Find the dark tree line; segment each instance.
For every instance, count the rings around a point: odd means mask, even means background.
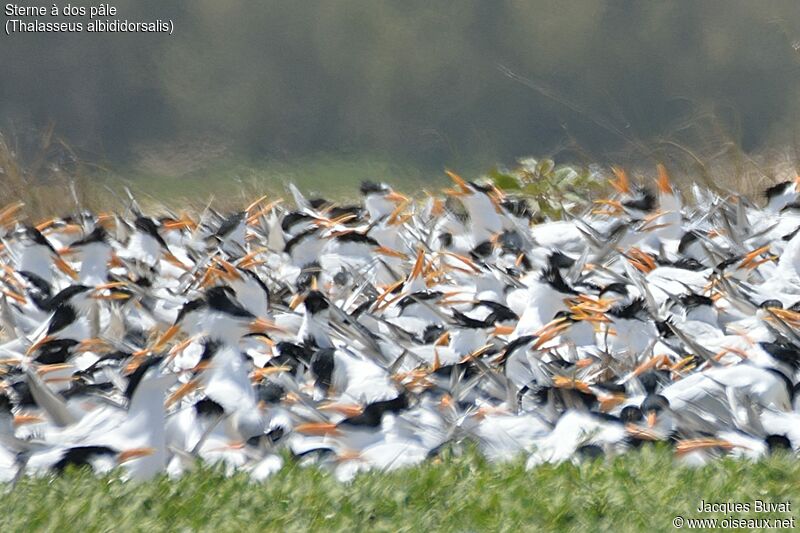
[[[124,157],[135,144],[203,135],[225,140],[241,151],[258,156],[301,155],[322,152],[386,152],[424,163],[442,163],[473,158],[502,159],[578,146],[597,156],[667,137],[691,141],[690,131],[703,123],[703,135],[729,135],[746,150],[793,139],[800,106],[800,5],[793,1],[698,1],[642,2],[629,0],[475,1],[289,1],[201,0],[178,2],[118,0],[119,17],[132,20],[173,19],[175,35],[18,35],[0,38],[0,119],[4,128],[42,127],[55,121],[59,132],[80,146],[113,157]]]

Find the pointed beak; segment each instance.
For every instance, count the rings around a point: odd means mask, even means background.
[[[583,306],[591,306],[594,310],[604,311],[608,310],[613,304],[615,300],[604,298],[589,296],[581,294],[578,298]]]
[[[410,214],[402,215],[403,211],[409,206],[410,201],[403,201],[405,202],[398,203],[396,208],[392,212],[387,220],[387,224],[392,226],[396,226],[400,225],[404,223],[410,218]]]
[[[164,348],[169,341],[178,334],[180,330],[180,325],[174,324],[168,328],[166,332],[159,338],[153,348],[155,352]]]
[[[287,392],[284,396],[284,400],[286,404],[291,405],[297,404],[301,402],[301,398],[295,393],[290,391],[291,392]]]
[[[642,229],[645,231],[651,231],[660,227],[664,227],[664,224],[654,225],[654,226],[650,224],[655,221],[667,214],[671,213],[673,211],[666,211],[658,210],[648,215],[643,218],[644,224]]]
[[[7,289],[2,289],[0,292],[9,298],[14,300],[21,305],[25,305],[27,302],[26,298],[22,295]]]
[[[263,380],[267,376],[276,374],[284,372],[290,372],[293,368],[283,365],[285,366],[271,366],[260,368],[254,369],[252,373],[252,381],[259,381]]]
[[[610,184],[615,190],[621,194],[628,194],[631,192],[630,183],[628,176],[625,170],[620,167],[612,167],[612,171],[616,177],[616,180],[611,180]]]
[[[515,331],[516,327],[514,326],[496,325],[491,333],[495,336],[503,336],[512,334]]]
[[[338,453],[336,460],[338,462],[350,461],[354,461],[358,460],[362,457],[361,453],[355,450],[345,450]]]
[[[711,438],[707,439],[701,438],[696,439],[688,439],[681,441],[676,444],[676,451],[678,455],[682,455],[688,453],[701,450],[719,448],[727,450],[734,449],[735,445],[729,441],[720,439],[715,439]]]
[[[95,352],[95,353],[109,350],[110,346],[106,341],[100,338],[92,338],[88,339],[85,339],[78,344],[75,351],[82,352]]]
[[[131,359],[125,366],[123,370],[123,375],[128,376],[135,372],[138,367],[142,364],[147,357],[147,350],[140,350],[133,353]]]
[[[422,275],[425,263],[424,258],[425,254],[424,249],[420,247],[417,252],[416,260],[409,276],[409,279],[416,279]]]
[[[294,427],[294,431],[304,434],[320,436],[337,435],[341,434],[337,428],[336,424],[330,423],[303,423],[305,424],[300,424]]]
[[[446,188],[447,189],[443,189],[443,193],[448,196],[456,198],[461,197],[467,196],[470,194],[469,193],[460,189]]]
[[[111,256],[108,263],[109,267],[114,268],[119,268],[124,266],[124,264],[117,254],[115,254],[117,253],[112,251]]]
[[[538,337],[532,346],[533,348],[537,350],[556,337],[563,331],[571,327],[571,323],[568,322],[563,318],[553,321],[544,327],[537,336]]]
[[[59,364],[46,364],[38,366],[36,370],[39,375],[42,376],[56,372],[67,370],[74,370],[74,365],[67,363],[61,363]]]
[[[446,393],[442,395],[442,396],[439,403],[439,407],[443,409],[453,407],[454,405],[453,397]]]
[[[658,265],[650,254],[646,253],[635,247],[630,247],[627,252],[626,257],[630,264],[644,273],[648,273],[656,269]]]
[[[404,284],[405,280],[401,279],[387,286],[382,288],[382,292],[376,297],[375,303],[379,304],[396,291],[400,287]]]
[[[356,218],[356,214],[345,214],[341,216],[334,219],[320,218],[315,218],[316,224],[320,227],[329,228],[333,228],[338,225],[344,224],[344,223]]]
[[[172,220],[166,221],[162,223],[162,228],[167,231],[177,230],[185,228],[185,224],[179,219]]]
[[[74,224],[66,224],[60,231],[61,233],[69,235],[79,235],[83,233],[83,229],[80,225]]]
[[[54,225],[56,221],[56,218],[49,218],[39,223],[35,226],[37,230],[41,232],[44,231]]]
[[[171,357],[173,357],[187,348],[190,344],[197,339],[194,337],[190,337],[185,339],[172,347],[167,354]]]
[[[552,320],[546,324],[541,328],[534,333],[535,336],[540,336],[545,333],[549,330],[567,321],[566,317],[561,317]]]
[[[181,400],[193,391],[198,389],[200,386],[200,381],[197,379],[193,379],[188,382],[182,385],[172,393],[172,395],[166,400],[165,405],[166,407],[170,407],[175,404]]]
[[[165,251],[163,254],[166,261],[175,266],[183,270],[188,271],[191,269],[188,266],[184,264],[176,257],[171,253]]]
[[[16,223],[16,215],[22,208],[25,204],[21,202],[14,202],[0,211],[0,226],[7,226],[12,225]]]
[[[115,281],[107,283],[98,285],[93,288],[96,290],[101,290],[118,288],[122,287],[126,287],[130,285],[130,283],[126,281]]]
[[[250,337],[260,342],[266,346],[269,351],[276,345],[275,341],[270,338],[265,334],[261,335],[255,335]]]
[[[781,319],[793,326],[800,326],[800,313],[791,310],[779,308],[768,308],[769,310]],[[768,318],[773,318],[771,317],[765,317]]]
[[[613,215],[622,213],[624,209],[623,208],[622,203],[618,200],[603,199],[599,199],[594,201],[595,204],[605,205],[607,207],[605,209],[601,208],[595,209],[591,212],[594,214]]]
[[[445,203],[442,199],[437,197],[433,199],[431,209],[431,217],[438,217],[445,213]]]
[[[113,214],[106,213],[102,213],[97,216],[97,223],[106,229],[110,229],[110,227],[115,225],[115,219]]]
[[[406,294],[402,291],[392,297],[379,301],[376,298],[375,307],[374,307],[376,311],[382,311],[403,298]],[[386,296],[389,296],[389,293],[386,293]]]
[[[394,191],[392,191],[385,195],[386,199],[399,204],[411,202],[409,198],[401,194]]]
[[[268,198],[268,195],[263,195],[254,201],[245,208],[245,212],[248,213],[254,209],[259,205],[265,200]]]
[[[306,297],[306,294],[302,293],[296,293],[292,298],[289,304],[290,309],[295,310],[299,305],[303,303]]]
[[[6,273],[1,277],[6,283],[10,284],[19,289],[22,290],[22,286],[16,278],[16,270],[9,265],[5,264],[0,264],[0,268]]]
[[[182,230],[186,229],[191,230],[196,227],[196,223],[190,219],[187,215],[183,215],[181,218],[167,222],[163,223],[163,228],[167,230]]]
[[[591,393],[591,387],[587,382],[570,377],[555,375],[552,378],[554,387],[565,389],[574,389],[586,393]]]
[[[254,259],[259,255],[264,252],[268,251],[268,249],[263,247],[252,251],[238,261],[237,266],[240,268],[244,269],[248,268],[257,264],[263,264],[263,261]]]
[[[470,194],[470,189],[466,181],[457,174],[449,170],[445,170],[446,173],[451,179],[458,188],[461,195],[466,195]]]
[[[266,205],[266,206],[255,213],[247,217],[246,224],[250,226],[255,225],[260,219],[262,217],[268,214],[272,209],[283,201],[281,198],[276,200]],[[248,209],[249,214],[250,209]]]
[[[646,421],[648,429],[652,429],[655,425],[657,420],[657,416],[655,411],[651,411],[647,413]]]
[[[476,273],[480,273],[481,270],[476,263],[469,258],[465,256],[456,253],[444,251],[442,254],[455,259],[461,262],[467,266],[471,269]]]
[[[606,324],[612,321],[602,313],[593,313],[591,314],[579,314],[573,315],[573,318],[578,321],[589,322],[595,324]]]
[[[104,295],[103,291],[127,286],[129,285],[125,280],[98,285],[94,288],[89,296],[90,298],[100,300],[128,300],[133,295],[123,292],[110,292]]]
[[[74,280],[78,280],[78,273],[67,263],[59,256],[54,256],[54,262],[58,269],[62,272],[67,275]]]
[[[757,259],[760,255],[769,251],[771,245],[766,245],[761,247],[750,252],[744,256],[740,264],[742,268],[751,269],[756,267],[762,263],[760,262],[757,264]]]
[[[190,372],[199,373],[204,371],[212,367],[211,361],[207,360],[201,360],[193,367],[189,370]]]
[[[42,337],[39,341],[35,342],[32,346],[30,346],[26,352],[26,355],[29,355],[35,352],[44,345],[52,341],[56,337],[47,335],[47,336]]]
[[[494,346],[491,344],[485,344],[474,351],[468,354],[462,358],[458,363],[461,364],[471,361],[478,358],[490,350]]]
[[[244,263],[240,263],[239,267],[243,269],[250,269],[250,268],[266,264],[267,262],[266,260],[262,259],[253,259],[249,261]]]
[[[655,432],[646,429],[638,425],[632,424],[628,424],[624,427],[628,433],[635,436],[640,439],[644,440],[655,441],[659,440],[659,436]]]
[[[678,373],[685,368],[694,360],[694,356],[687,356],[676,363],[670,367],[670,371],[674,373]]]
[[[118,292],[106,294],[94,294],[90,295],[90,298],[98,300],[105,300],[114,301],[123,300],[127,300],[131,298],[130,294]]]
[[[18,414],[13,417],[13,425],[17,426],[40,423],[46,422],[46,420],[40,416],[27,414]]]
[[[236,267],[227,261],[219,257],[215,258],[215,262],[221,266],[224,271],[223,277],[230,281],[237,281],[242,279],[241,274],[237,271]]]
[[[400,259],[407,260],[408,256],[405,254],[396,250],[383,246],[379,246],[373,249],[376,253],[390,257],[398,258]]]
[[[123,451],[118,454],[117,459],[120,464],[133,459],[144,457],[152,455],[156,452],[156,449],[151,447],[143,447],[139,448],[133,448]]]
[[[657,184],[659,191],[664,194],[672,194],[672,188],[669,177],[668,173],[664,165],[659,163],[657,166],[658,175],[658,179]]]
[[[669,366],[670,362],[668,356],[664,355],[657,355],[652,357],[637,367],[634,371],[634,376],[638,376],[656,367]]]
[[[130,294],[115,292],[117,293],[112,292],[108,294],[102,294],[102,291],[129,286],[130,284],[125,281],[116,281],[95,286],[90,296],[91,298],[103,300],[123,300],[128,299],[132,296]]]
[[[222,271],[218,269],[213,265],[209,265],[206,269],[204,274],[199,283],[200,287],[207,288],[214,286],[217,280],[223,277]]]
[[[434,342],[434,346],[446,346],[450,341],[450,333],[446,331]]]
[[[362,406],[358,404],[349,404],[332,402],[321,405],[318,409],[324,412],[336,412],[347,417],[354,417],[362,414],[363,410]]]
[[[285,329],[277,325],[273,322],[264,318],[258,318],[251,322],[249,328],[252,333],[264,333],[269,332],[286,333]]]
[[[598,396],[599,405],[601,412],[608,412],[612,410],[619,405],[624,402],[626,398],[624,394],[607,394]]]

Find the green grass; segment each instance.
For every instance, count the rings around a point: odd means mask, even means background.
[[[367,180],[387,182],[410,194],[425,188],[432,190],[449,182],[442,169],[426,169],[408,162],[396,161],[378,156],[349,156],[320,154],[315,156],[289,160],[260,160],[254,161],[226,157],[208,162],[184,172],[167,164],[154,167],[139,165],[102,173],[96,181],[118,192],[126,185],[142,203],[161,203],[181,207],[195,206],[213,199],[222,206],[247,204],[262,194],[268,193],[288,198],[287,184],[293,183],[309,196],[320,195],[341,201],[354,198],[362,181]]]
[[[450,183],[442,168],[428,168],[412,162],[376,155],[320,154],[297,158],[255,160],[230,154],[203,158],[193,151],[140,158],[136,161],[117,165],[87,164],[74,171],[40,177],[35,168],[25,168],[12,152],[0,146],[0,210],[12,201],[21,200],[26,204],[25,213],[35,219],[74,212],[75,206],[69,182],[74,181],[83,207],[97,211],[120,210],[128,206],[125,188],[129,189],[140,204],[147,209],[163,206],[178,209],[197,210],[209,203],[222,210],[242,208],[265,193],[292,202],[287,186],[292,182],[308,197],[322,196],[340,203],[357,199],[360,182],[369,180],[389,183],[405,193],[419,196],[425,190],[432,192]],[[474,178],[481,172],[469,167],[457,169]],[[16,171],[9,176],[9,170]]]
[[[781,518],[793,515],[756,513],[704,514],[695,511],[701,500],[715,502],[792,501],[800,507],[800,463],[793,456],[777,456],[758,463],[723,460],[698,470],[678,466],[669,450],[651,448],[606,462],[544,466],[528,473],[522,461],[500,466],[487,464],[472,452],[437,463],[387,474],[373,473],[362,475],[351,484],[340,484],[328,474],[315,468],[302,468],[291,464],[261,485],[250,483],[244,474],[226,478],[214,470],[198,470],[174,482],[163,478],[142,484],[123,483],[112,478],[98,479],[77,470],[57,479],[26,479],[0,499],[0,531],[113,531],[202,530],[206,531],[321,530],[419,531],[554,530],[673,530],[672,521],[677,514],[687,518],[734,517],[745,518]]]

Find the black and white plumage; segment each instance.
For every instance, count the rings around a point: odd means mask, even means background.
[[[467,181],[450,172],[454,187],[419,204],[382,183],[364,182],[359,191],[361,203],[341,205],[292,190],[296,205],[289,208],[264,198],[228,215],[207,210],[199,221],[184,213],[154,219],[135,208],[131,219],[86,213],[33,226],[20,224],[5,236],[0,256],[0,481],[24,474],[58,473],[73,465],[104,473],[120,465],[131,478],[144,479],[162,472],[178,477],[199,461],[222,464],[229,473],[241,469],[260,481],[283,465],[282,449],[303,463],[315,462],[344,480],[371,468],[386,470],[423,462],[444,446],[470,439],[493,462],[527,454],[529,465],[619,454],[656,439],[674,446],[678,457],[695,462],[723,454],[753,458],[783,447],[799,448],[797,397],[800,362],[800,248],[797,183],[793,181],[768,189],[764,209],[742,199],[735,204],[703,192],[703,208],[684,201],[661,167],[655,185],[635,185],[618,169],[613,184],[617,194],[563,220],[547,220],[522,198],[508,197],[489,184]]]

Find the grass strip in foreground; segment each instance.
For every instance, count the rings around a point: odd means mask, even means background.
[[[262,531],[266,530],[477,531],[526,529],[645,530],[674,531],[673,520],[679,515],[685,518],[789,518],[800,511],[800,463],[791,455],[778,455],[758,463],[725,459],[701,468],[679,467],[669,450],[651,447],[607,461],[545,466],[526,472],[523,459],[506,465],[490,465],[472,451],[460,457],[449,456],[436,463],[385,474],[375,472],[360,476],[351,484],[341,484],[318,468],[302,468],[289,462],[283,470],[262,484],[252,484],[243,473],[226,478],[216,470],[199,469],[174,482],[164,477],[142,484],[124,483],[112,478],[93,478],[88,472],[72,471],[60,478],[26,479],[0,499],[0,531],[146,531],[175,530]],[[750,513],[698,513],[700,502],[748,502]],[[792,513],[756,513],[752,507],[755,499],[767,502],[792,502]]]

